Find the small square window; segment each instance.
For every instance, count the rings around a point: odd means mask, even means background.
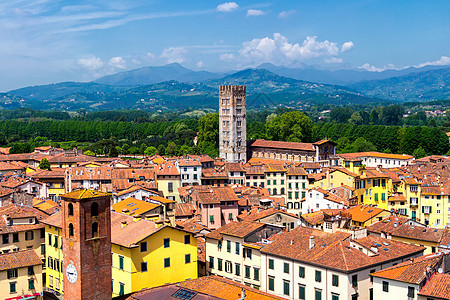
[[[170,238],[165,238],[164,241],[164,248],[166,248],[170,247]]]
[[[141,262],[141,272],[147,272],[148,270],[147,266],[147,262]]]
[[[170,267],[170,258],[164,258],[164,268]]]
[[[147,242],[141,242],[140,245],[140,252],[146,252],[147,250]]]
[[[184,244],[190,244],[190,240],[191,236],[189,235],[185,235],[184,238]]]
[[[187,264],[191,262],[191,255],[189,254],[185,254],[185,264]]]

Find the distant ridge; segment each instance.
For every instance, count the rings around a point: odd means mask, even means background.
[[[218,73],[213,73],[205,71],[195,71],[188,69],[177,63],[173,63],[163,66],[150,66],[117,73],[115,74],[102,77],[94,81],[94,82],[102,84],[132,86],[153,84],[166,81],[175,80],[175,81],[192,83],[197,82],[201,82],[209,79],[221,77],[222,75]]]

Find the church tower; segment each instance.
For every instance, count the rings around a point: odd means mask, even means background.
[[[62,234],[63,246],[64,298],[69,299],[83,299],[96,300],[111,299],[112,293],[111,254],[111,229],[110,194],[91,190],[77,190],[60,196],[62,201]]]
[[[227,162],[246,162],[246,86],[220,86],[219,91],[219,146],[220,158],[223,158]]]

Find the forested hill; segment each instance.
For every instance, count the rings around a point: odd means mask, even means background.
[[[366,81],[350,85],[349,87],[359,91],[368,96],[376,97],[386,99],[397,101],[421,101],[450,99],[450,68],[444,68],[442,69],[410,74],[407,75],[380,80]]]
[[[51,110],[77,110],[81,108],[89,110],[138,109],[153,110],[177,110],[189,108],[217,108],[218,84],[247,84],[248,103],[251,108],[272,108],[280,105],[298,108],[305,104],[318,103],[337,104],[337,105],[381,102],[381,99],[366,97],[350,88],[339,86],[313,83],[280,76],[266,70],[259,70],[249,69],[232,74],[219,79],[210,80],[200,83],[183,83],[176,81],[169,81],[136,87],[99,84],[95,83],[77,83],[69,82],[49,85],[29,87],[8,92],[8,94],[23,98],[23,102],[33,108]]]

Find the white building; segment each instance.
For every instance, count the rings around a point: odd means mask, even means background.
[[[197,159],[190,158],[188,159],[180,159],[175,162],[177,169],[180,174],[181,180],[181,186],[196,185],[201,185],[202,163]]]
[[[404,154],[390,154],[375,152],[360,152],[358,153],[347,153],[339,154],[337,155],[343,159],[344,163],[348,162],[350,167],[350,161],[357,159],[361,160],[361,163],[367,167],[374,167],[391,168],[403,166],[408,165],[414,161],[414,157],[410,155]]]
[[[313,229],[302,227],[298,227],[292,231],[282,233],[271,243],[261,249],[261,290],[267,292],[290,299],[328,299],[332,300],[347,299],[369,300],[372,292],[372,284],[369,274],[422,255],[424,247],[406,244],[371,236],[366,237],[353,241],[348,233],[338,232],[332,234]]]
[[[302,214],[306,214],[324,209],[341,209],[349,206],[349,202],[335,195],[328,191],[324,190],[320,188],[309,189],[306,196],[302,201],[301,210],[302,208]]]

